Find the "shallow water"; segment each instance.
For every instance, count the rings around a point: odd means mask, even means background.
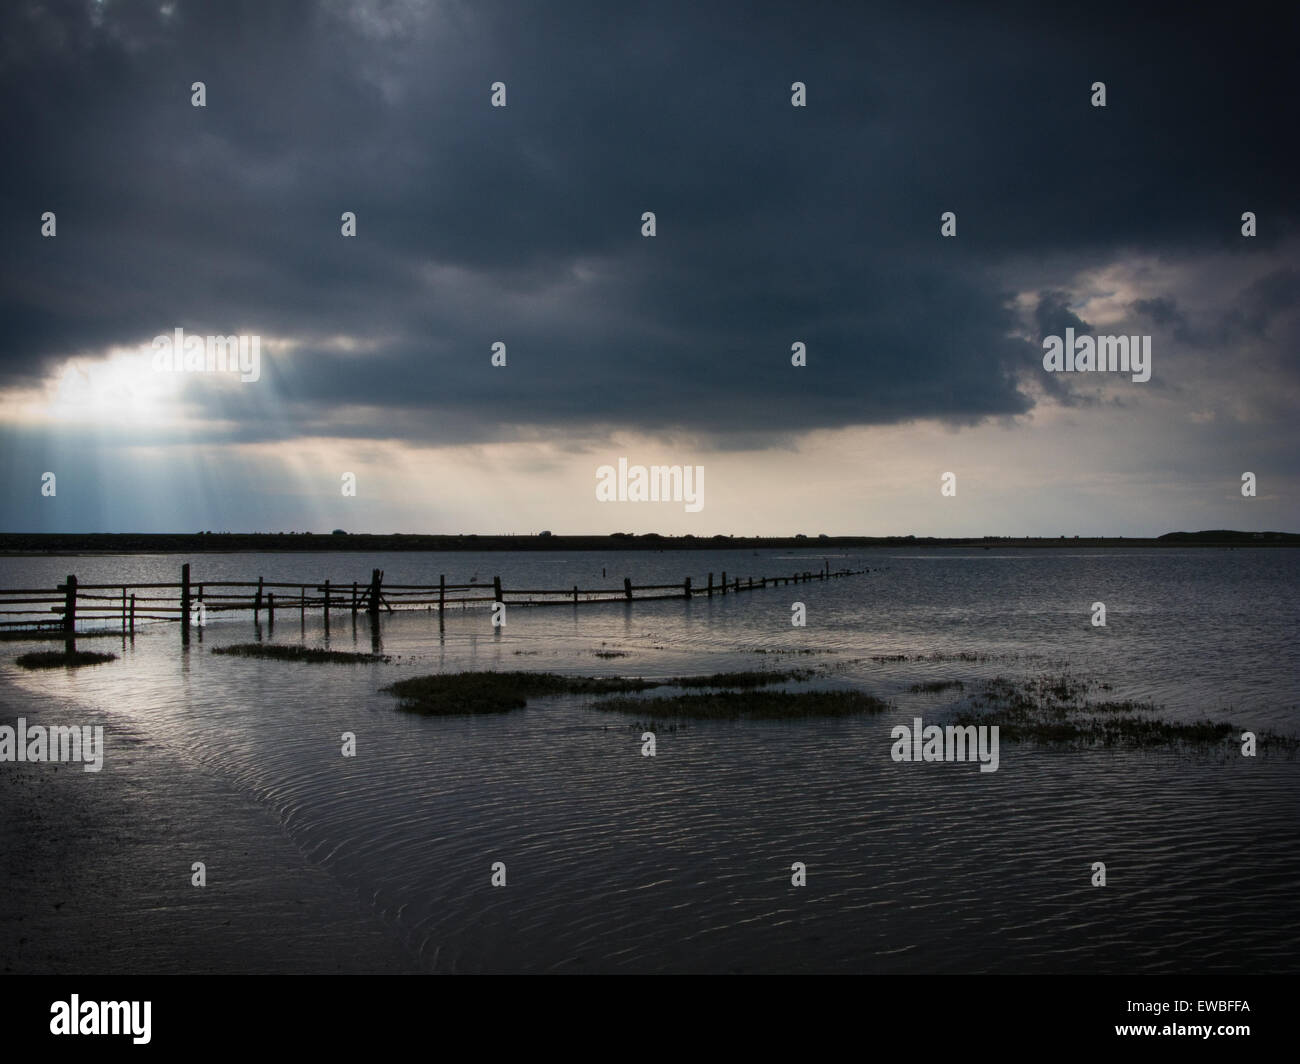
[[[493,630],[486,610],[449,610],[444,634],[430,612],[383,616],[376,634],[367,618],[335,614],[327,645],[337,649],[379,649],[395,658],[385,665],[306,665],[211,655],[212,646],[253,639],[252,620],[211,620],[183,652],[175,625],[83,644],[120,653],[121,661],[74,672],[20,674],[11,661],[26,645],[0,644],[4,682],[123,723],[271,810],[303,852],[372,907],[430,971],[1117,971],[1296,970],[1300,943],[1300,759],[1159,751],[1065,750],[1002,743],[997,773],[969,763],[899,764],[890,760],[891,728],[916,716],[942,724],[962,694],[909,695],[912,682],[1071,672],[1111,683],[1107,698],[1156,700],[1170,719],[1224,718],[1244,728],[1300,732],[1299,555],[1293,551],[991,551],[743,552],[211,555],[192,558],[195,579],[365,580],[376,566],[392,584],[502,579],[506,588],[705,581],[709,570],[747,577],[848,566],[873,570],[863,576],[690,601],[508,609],[506,628]],[[795,665],[820,669],[814,685],[852,685],[895,702],[879,717],[797,722],[700,722],[657,728],[658,756],[642,758],[639,721],[595,712],[581,697],[544,698],[517,712],[480,718],[423,718],[399,713],[381,685],[428,671],[489,668],[657,676]],[[178,579],[180,557],[0,558],[0,586],[42,586],[75,571],[81,583]],[[274,642],[326,644],[320,619],[287,614],[259,635]],[[1108,886],[1090,886],[1092,862],[1107,863]],[[807,628],[790,626],[792,602],[807,604]],[[1089,625],[1092,602],[1106,602],[1107,627]],[[343,731],[356,733],[358,756],[339,756]],[[490,886],[492,862],[506,862],[507,886]],[[794,861],[807,864],[808,886],[789,885]],[[939,656],[939,661],[876,662],[895,654]]]

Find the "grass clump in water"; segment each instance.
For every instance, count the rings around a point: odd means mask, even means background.
[[[250,643],[213,648],[214,654],[311,663],[379,663],[391,661],[388,656],[379,654],[336,651],[304,646]]]
[[[663,718],[722,719],[794,719],[836,717],[880,712],[890,708],[888,703],[864,693],[850,690],[792,692],[772,690],[768,691],[726,691],[685,694],[672,697],[604,699],[596,703],[594,709]]]
[[[939,680],[912,684],[908,690],[912,693],[937,693],[952,688],[964,689],[965,684],[959,680]]]
[[[658,687],[751,687],[805,678],[809,672],[797,670],[784,672],[769,671],[725,673],[655,680],[641,678],[576,676],[542,672],[514,671],[473,671],[413,677],[386,686],[381,690],[400,698],[399,709],[427,715],[449,715],[503,712],[524,707],[529,698],[566,694],[603,695],[642,691]]]
[[[78,667],[105,663],[116,659],[117,655],[110,653],[99,653],[84,651],[41,651],[24,654],[15,659],[17,666],[30,669],[69,667]]]
[[[1089,701],[1088,694],[1092,689],[1111,690],[1111,686],[1066,674],[1015,681],[1001,676],[986,682],[970,704],[971,708],[958,714],[954,720],[959,726],[999,724],[1000,736],[1008,740],[1086,746],[1166,747],[1170,746],[1215,747],[1237,741],[1243,729],[1230,722],[1205,720],[1189,722],[1168,721],[1155,716],[1161,708],[1151,701]],[[1291,751],[1300,750],[1300,738],[1264,731],[1256,736],[1258,748]]]
[[[805,680],[813,675],[812,670],[796,669],[783,671],[753,671],[717,673],[702,676],[680,677],[665,681],[665,685],[687,688],[708,687],[731,688],[752,688],[795,680]]]
[[[470,671],[408,678],[381,689],[400,698],[398,709],[428,715],[449,715],[503,712],[524,707],[529,697],[564,694],[607,694],[642,690],[659,685],[658,682],[632,678],[568,676],[552,673],[517,671],[510,672]]]

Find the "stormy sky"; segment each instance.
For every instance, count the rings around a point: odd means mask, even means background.
[[[1297,18],[1264,8],[1142,17],[1124,5],[940,5],[491,2],[22,2],[0,7],[0,272],[0,427],[3,531],[277,531],[794,533],[960,535],[1157,534],[1179,528],[1299,529],[1300,268],[1295,139],[1300,103],[1293,79]],[[1065,332],[1151,336],[1151,379],[1045,371],[1042,339]],[[260,337],[261,377],[155,371],[150,341],[172,331]],[[618,461],[704,467],[704,505],[597,501],[596,469]],[[1241,495],[1243,472],[1257,475],[1256,497]],[[956,495],[940,495],[942,473],[955,473]],[[806,344],[807,365],[791,365],[793,343]],[[941,215],[952,211],[957,235],[941,236]],[[806,85],[806,106],[792,106],[792,83]]]

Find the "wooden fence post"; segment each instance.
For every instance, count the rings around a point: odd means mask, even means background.
[[[625,597],[627,601],[632,601],[633,597],[630,577],[624,577],[624,587]]]
[[[573,603],[575,606],[578,605],[578,586],[576,583],[573,588]]]
[[[77,592],[77,579],[75,574],[68,574],[64,588],[65,592],[65,604],[63,620],[63,627],[65,632],[75,632],[75,620]]]
[[[133,592],[130,597],[130,606],[129,619],[130,633],[133,637],[135,626],[135,601],[136,597]]]
[[[498,602],[503,602],[503,595],[501,587],[501,580],[499,575],[493,577],[493,585],[495,601]]]
[[[726,571],[722,571],[721,576],[721,592],[724,596],[727,592],[727,576]]]
[[[445,623],[445,574],[440,574],[439,587],[439,626],[441,630],[444,627]]]
[[[274,625],[275,596],[273,592],[268,595],[268,621],[269,625]]]
[[[684,597],[689,601],[692,593],[691,586],[691,578],[687,576],[684,581]]]
[[[377,569],[373,569],[369,592],[368,611],[373,616],[377,617],[380,603],[381,570]]]
[[[121,621],[124,634],[127,629],[127,591],[125,585],[121,590]]]
[[[263,599],[263,577],[259,576],[257,589],[254,604],[254,616],[255,624],[259,622],[259,617]]]
[[[354,618],[357,613],[357,585],[354,580],[352,583],[351,614]]]
[[[181,590],[181,609],[182,637],[183,643],[188,643],[189,639],[190,615],[190,563],[184,563],[182,567]]]
[[[712,599],[713,593],[713,574],[711,571],[708,575],[707,597]]]

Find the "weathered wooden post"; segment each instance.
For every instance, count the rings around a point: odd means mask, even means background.
[[[751,590],[753,589],[753,580],[752,576],[748,578],[748,589]]]
[[[625,597],[627,601],[631,602],[633,597],[632,588],[630,577],[624,577],[624,587]]]
[[[305,627],[305,585],[300,585],[300,626]]]
[[[691,578],[687,576],[684,581],[684,596],[689,602],[692,593],[691,586]]]
[[[127,629],[127,592],[126,587],[122,587],[121,592],[121,621],[124,634]]]
[[[135,601],[136,597],[133,592],[130,597],[130,606],[129,619],[130,633],[133,637],[135,626]]]
[[[184,563],[182,567],[181,588],[181,607],[182,639],[183,643],[189,643],[190,611],[191,594],[190,585],[190,563]]]
[[[721,576],[721,592],[724,596],[727,592],[727,576],[726,571],[722,571]]]
[[[440,630],[444,628],[445,624],[445,574],[440,574],[439,587],[439,624]]]
[[[351,614],[354,618],[358,612],[357,595],[357,585],[354,580],[352,583],[351,610]]]
[[[368,611],[373,617],[377,617],[379,611],[380,601],[380,590],[382,577],[380,569],[373,569],[371,582],[369,592]]]
[[[263,577],[259,576],[257,588],[254,603],[254,615],[255,625],[259,622],[259,618],[263,597]]]
[[[327,578],[324,583],[323,619],[325,632],[328,635],[330,623],[330,582]]]
[[[713,577],[714,575],[711,571],[708,575],[707,597],[712,599],[713,593]]]
[[[65,632],[75,632],[75,626],[77,577],[73,574],[69,574],[62,589],[65,591],[65,603],[63,621],[63,628]]]
[[[273,592],[268,595],[268,624],[273,627],[274,621],[275,597]]]
[[[496,602],[503,602],[503,595],[501,587],[501,580],[498,574],[493,579],[494,598]]]
[[[576,607],[578,604],[578,586],[576,583],[573,587],[573,603]]]

